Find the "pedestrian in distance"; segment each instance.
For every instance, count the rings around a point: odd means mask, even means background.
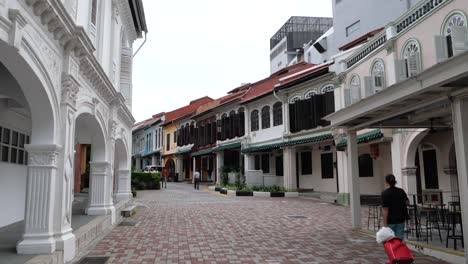
[[[167,188],[167,173],[163,173],[161,179],[161,188]]]
[[[194,189],[199,190],[200,180],[200,174],[197,169],[194,173],[193,177]]]
[[[407,207],[409,200],[404,190],[395,186],[397,182],[394,175],[390,174],[385,177],[386,184],[390,187],[383,191],[381,196],[382,198],[383,220],[383,226],[391,228],[394,232],[396,237],[397,237],[404,241],[404,237],[405,221],[409,219]]]

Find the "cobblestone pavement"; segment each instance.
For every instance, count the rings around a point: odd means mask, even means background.
[[[137,226],[117,226],[89,252],[88,256],[109,256],[109,263],[286,263],[385,263],[386,257],[382,246],[377,244],[374,239],[351,231],[349,208],[320,202],[312,199],[294,198],[229,197],[204,190],[195,191],[189,184],[168,184],[168,188],[160,191],[151,191],[139,192],[135,203],[139,208],[136,215],[123,221],[137,221]],[[445,263],[436,259],[421,255],[415,254],[417,264],[424,263]],[[287,216],[297,216],[306,218],[293,218]]]

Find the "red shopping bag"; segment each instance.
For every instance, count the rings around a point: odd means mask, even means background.
[[[414,259],[408,247],[402,242],[400,238],[393,238],[383,244],[387,255],[388,257],[389,263],[394,264],[409,264],[413,263]]]

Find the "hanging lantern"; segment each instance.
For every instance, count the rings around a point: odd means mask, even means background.
[[[378,158],[379,154],[379,145],[377,144],[371,144],[370,147],[370,155],[374,160]]]

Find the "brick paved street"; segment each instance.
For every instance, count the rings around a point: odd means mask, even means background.
[[[89,252],[88,256],[110,256],[109,263],[384,263],[386,258],[383,248],[371,238],[350,231],[350,223],[349,208],[319,202],[315,200],[299,198],[230,197],[213,193],[206,190],[194,191],[188,184],[168,184],[168,188],[160,191],[151,191],[139,192],[135,204],[139,205],[138,213],[133,217],[123,221],[138,221],[136,226],[117,226]],[[436,259],[416,254],[416,263],[445,263]],[[303,216],[307,218],[290,218],[286,216]]]

